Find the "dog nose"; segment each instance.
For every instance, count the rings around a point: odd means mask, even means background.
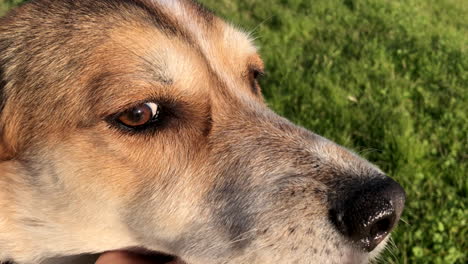
[[[360,247],[369,252],[373,250],[391,231],[398,221],[404,208],[405,196],[404,189],[396,182],[388,177],[381,179],[375,179],[357,188],[352,188],[351,194],[341,205],[330,210],[330,216],[332,221],[340,232]]]

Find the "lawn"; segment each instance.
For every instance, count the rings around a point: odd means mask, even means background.
[[[403,185],[407,192],[407,205],[400,224],[393,236],[395,246],[391,246],[379,263],[468,263],[468,217],[467,202],[468,182],[467,175],[468,153],[468,3],[464,0],[290,0],[202,0],[214,11],[253,34],[267,66],[267,75],[261,82],[268,104],[279,113],[301,125],[352,149],[374,162]],[[0,0],[0,14],[20,1]]]

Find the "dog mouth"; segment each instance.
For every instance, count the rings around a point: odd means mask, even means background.
[[[150,250],[142,247],[137,247],[139,248],[134,248],[122,250],[122,252],[123,252],[130,255],[135,255],[136,258],[139,258],[145,261],[156,264],[188,264],[180,259],[178,256],[172,255],[157,251]]]
[[[138,247],[140,248],[135,248],[120,250],[119,251],[131,256],[133,256],[137,259],[144,261],[144,263],[148,262],[154,264],[189,264],[181,259],[181,258],[175,255],[166,254],[161,252]],[[381,250],[376,250],[375,255],[374,256],[370,256],[363,258],[363,256],[368,254],[358,254],[355,252],[349,254],[349,259],[342,263],[349,264],[362,264],[373,263],[369,260],[376,258]]]
[[[190,264],[183,260],[178,256],[165,253],[158,251],[152,250],[142,247],[137,247],[133,248],[128,248],[115,251],[115,252],[119,252],[131,258],[139,261],[138,263],[167,264]],[[363,252],[356,251],[349,248],[350,252],[344,253],[349,257],[345,257],[345,260],[341,259],[341,263],[348,264],[362,264],[373,263],[382,250],[386,245],[379,245],[376,249],[368,254]],[[388,238],[384,239],[387,240]]]

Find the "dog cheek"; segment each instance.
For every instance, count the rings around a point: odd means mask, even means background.
[[[217,223],[216,226],[219,226],[227,236],[231,243],[230,243],[233,250],[241,250],[249,246],[252,241],[250,233],[255,227],[256,218],[253,207],[255,203],[255,199],[251,188],[247,182],[242,180],[238,180],[234,177],[229,177],[227,174],[227,178],[220,182],[213,190],[209,198],[213,207],[214,218]]]
[[[57,166],[57,162],[54,158],[53,154],[48,152],[39,146],[33,146],[28,149],[27,154],[17,158],[20,172],[21,170],[22,179],[27,185],[37,191],[42,195],[48,196],[46,195],[51,192],[56,193],[64,190],[63,181],[61,178],[61,172]]]

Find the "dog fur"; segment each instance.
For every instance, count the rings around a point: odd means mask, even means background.
[[[178,256],[190,264],[251,263],[365,263],[376,256],[385,246],[385,241],[370,253],[359,250],[338,232],[329,219],[330,206],[347,194],[350,187],[386,177],[379,169],[351,152],[276,115],[264,103],[255,75],[263,70],[263,64],[249,36],[217,17],[197,3],[187,0],[33,0],[0,18],[0,261],[12,260],[16,263],[38,263],[51,257],[98,253],[106,251],[139,247]],[[155,102],[162,110],[162,117],[155,126],[137,132],[115,123],[116,115],[143,102]]]

